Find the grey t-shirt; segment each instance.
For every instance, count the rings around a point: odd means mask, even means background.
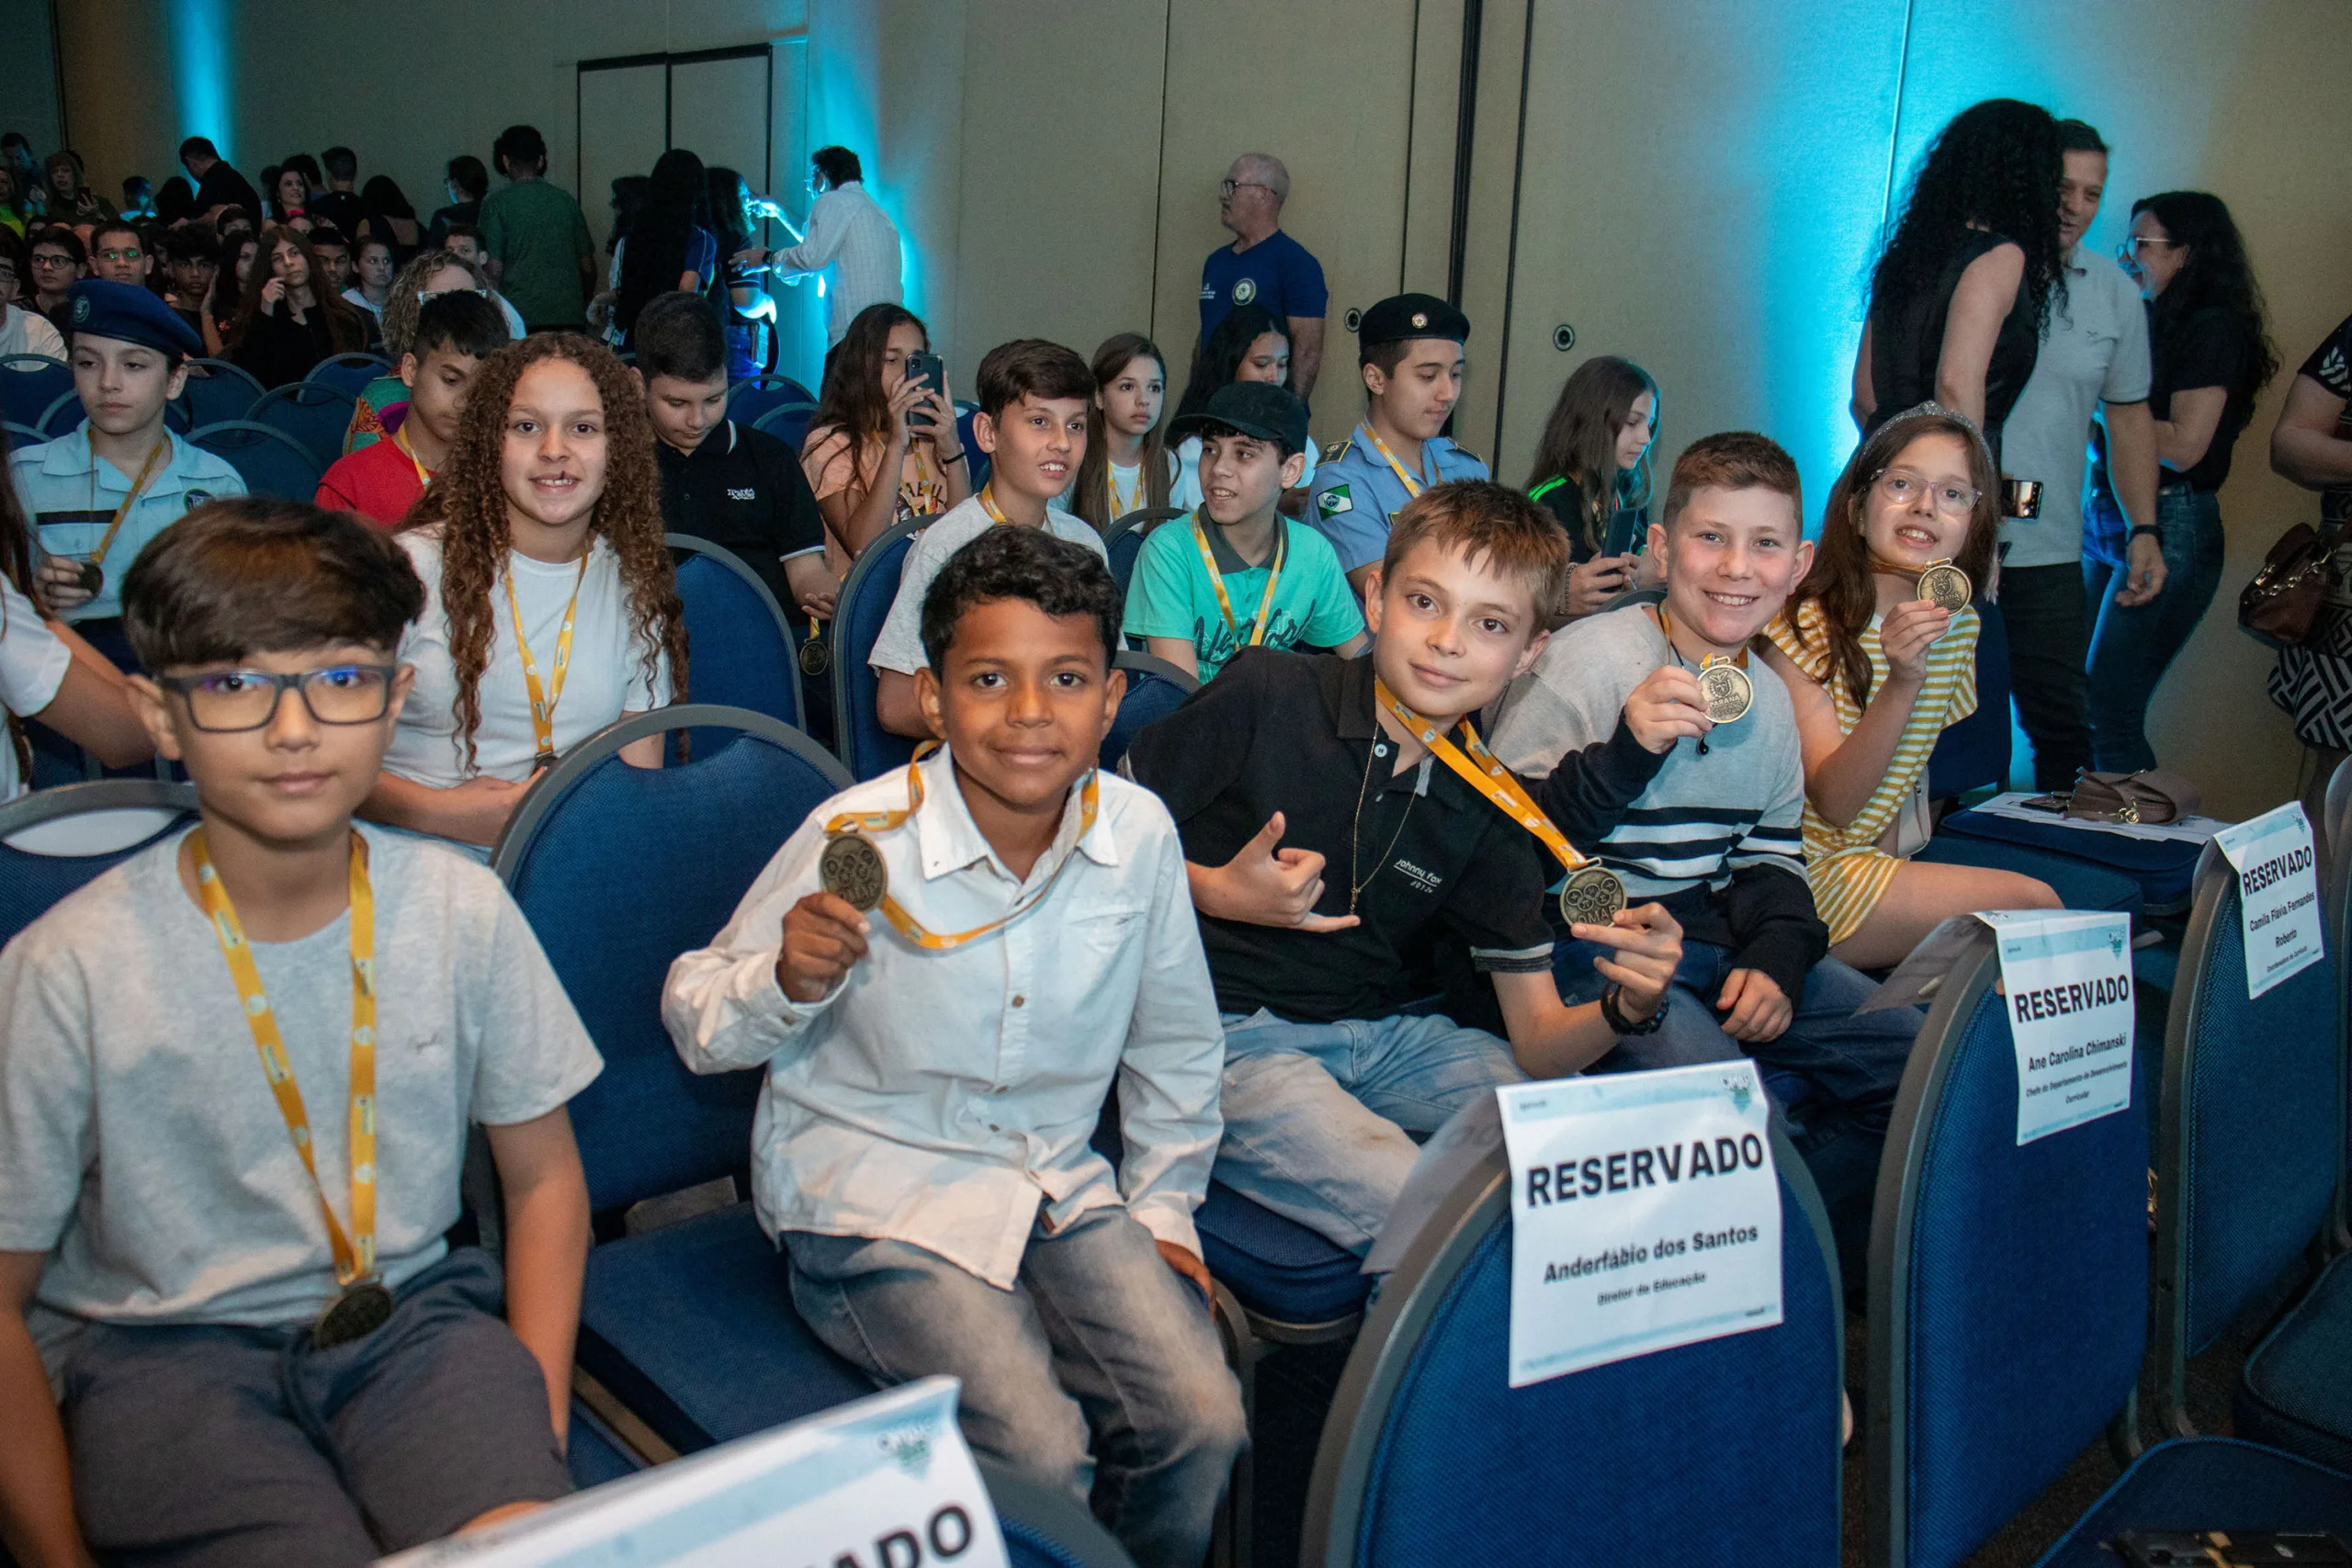
[[[927,665],[922,639],[922,598],[950,556],[997,524],[976,495],[954,506],[915,536],[903,563],[899,591],[867,660],[872,668],[911,675]],[[1044,527],[1055,536],[1084,545],[1108,561],[1101,535],[1084,520],[1048,505]]]
[[[2003,518],[2004,565],[2020,568],[2074,563],[2082,556],[2082,502],[2090,423],[2098,404],[2143,402],[2151,393],[2151,358],[2145,311],[2137,288],[2112,260],[2078,248],[2066,258],[2066,294],[2063,304],[2054,299],[2033,372],[2003,424],[2001,456],[2007,476],[2042,482],[2041,515],[2035,519]]]
[[[64,898],[0,953],[0,1249],[51,1253],[37,1293],[37,1334],[52,1343],[74,1321],[280,1325],[310,1322],[335,1293],[332,1252],[318,1200],[276,1104],[212,928],[180,880],[176,834]],[[602,1062],[522,914],[490,871],[435,845],[364,827],[377,910],[378,1254],[386,1281],[396,1286],[437,1260],[460,1208],[459,1178],[469,1123],[517,1124],[560,1108],[599,1074]],[[341,1223],[348,1226],[349,912],[297,942],[252,945],[314,1136],[319,1177]]]

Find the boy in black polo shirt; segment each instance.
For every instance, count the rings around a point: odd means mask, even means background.
[[[655,297],[641,310],[637,331],[636,371],[646,391],[662,479],[662,511],[667,529],[709,541],[740,557],[769,587],[801,645],[803,671],[815,675],[805,644],[825,649],[824,633],[840,586],[825,565],[822,517],[794,451],[778,438],[727,419],[728,380],[725,330],[708,300],[673,291]],[[829,682],[810,679],[802,685],[810,732],[831,733]]]
[[[1577,1072],[1613,1047],[1619,1032],[1651,1029],[1680,956],[1679,926],[1655,904],[1570,931],[1605,952],[1592,965],[1611,984],[1600,1001],[1566,1007],[1552,979],[1544,887],[1557,874],[1542,840],[1494,800],[1470,722],[1545,646],[1543,609],[1555,603],[1569,562],[1564,535],[1522,495],[1483,480],[1431,486],[1397,513],[1365,598],[1374,650],[1353,660],[1247,648],[1181,710],[1138,736],[1129,754],[1134,777],[1160,795],[1178,824],[1227,1035],[1219,1179],[1354,1251],[1369,1248],[1419,1154],[1414,1139],[1501,1084]],[[1404,1010],[1437,988],[1431,964],[1441,942],[1460,943],[1492,982],[1510,1040]],[[1600,795],[1638,795],[1638,781]]]

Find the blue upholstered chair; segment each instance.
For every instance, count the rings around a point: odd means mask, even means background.
[[[381,355],[358,352],[341,352],[322,359],[306,374],[305,380],[310,383],[330,387],[350,393],[355,400],[363,395],[367,387],[379,378],[397,374],[397,367]],[[341,454],[341,440],[338,436],[335,456]]]
[[[791,378],[772,372],[738,379],[729,389],[727,417],[746,425],[755,425],[771,410],[789,404],[815,405],[816,397]]]
[[[195,812],[197,801],[193,785],[153,780],[124,779],[65,784],[29,793],[0,806],[0,947],[61,899],[185,823]]]
[[[899,523],[870,544],[857,559],[841,591],[831,631],[838,753],[854,779],[869,779],[911,760],[916,741],[884,730],[876,715],[879,679],[867,661],[897,593],[903,566],[914,536],[930,519],[919,516]]]
[[[71,368],[65,362],[44,355],[18,354],[0,356],[0,415],[10,423],[39,430],[47,412],[61,397],[71,396],[75,389]]]
[[[958,399],[954,405],[957,412],[957,431],[962,451],[967,455],[968,478],[975,495],[986,482],[991,467],[989,456],[978,447],[974,432],[974,418],[978,411],[976,403]]]
[[[251,421],[227,421],[199,427],[187,436],[191,444],[232,464],[252,494],[308,502],[313,501],[325,466],[310,448],[277,426]]]
[[[200,358],[188,361],[190,372],[180,397],[173,402],[185,410],[189,428],[198,429],[219,423],[246,420],[266,391],[257,379],[241,367],[225,360]],[[341,455],[341,442],[338,438],[334,455]]]
[[[293,438],[314,457],[322,472],[342,456],[345,439],[358,402],[357,393],[328,381],[304,380],[272,389],[256,400],[244,418],[250,422],[268,425]]]
[[[1419,1227],[1356,1343],[1323,1434],[1309,1495],[1300,1562],[1317,1568],[1414,1568],[1442,1562],[1539,1561],[1556,1564],[1706,1563],[1835,1564],[1839,1553],[1841,1304],[1828,1224],[1801,1159],[1776,1133],[1773,1156],[1781,1179],[1783,1323],[1777,1326],[1678,1347],[1513,1389],[1507,1376],[1512,1242],[1508,1170],[1498,1151],[1468,1175]]]
[[[1183,508],[1141,508],[1116,518],[1104,531],[1104,542],[1112,571],[1123,592],[1128,589],[1144,541],[1151,530],[1162,523],[1190,515]]]
[[[806,731],[797,648],[783,611],[766,583],[731,551],[696,536],[670,533],[664,540],[678,558],[675,585],[684,607],[690,649],[689,681],[694,702],[751,709]]]
[[[1942,818],[1923,857],[1935,862],[2015,870],[2045,881],[2066,899],[2068,907],[2166,915],[2188,909],[2200,846],[2194,842],[2142,840],[2048,821],[2030,822],[1964,808]],[[2133,885],[2137,894],[2119,886],[2119,882]]]
[[[2134,1456],[2118,1484],[2043,1559],[2071,1568],[2114,1561],[2101,1543],[2123,1528],[2343,1529],[2352,1522],[2352,1480],[2255,1444],[2185,1438],[2140,1452],[2134,1415],[2148,1308],[2146,1208],[2147,1111],[2142,1104],[2017,1145],[2018,1072],[1991,932],[1977,931],[1937,994],[1899,1092],[1880,1177],[1870,1262],[1867,1560],[1876,1568],[1948,1568],[1963,1561],[2053,1480],[2105,1429],[2119,1455]]]
[[[850,782],[835,761],[797,730],[750,711],[689,704],[619,721],[577,747],[529,790],[501,838],[492,861],[531,925],[605,1060],[605,1072],[570,1105],[602,1241],[589,1254],[577,1355],[582,1397],[620,1428],[633,1422],[671,1451],[686,1452],[859,1396],[871,1385],[817,1342],[791,1306],[784,1262],[732,1186],[749,1162],[758,1071],[698,1077],[679,1062],[660,1018],[661,992],[672,958],[713,938],[775,851],[813,808]],[[677,728],[707,738],[685,765],[638,770],[617,757],[623,745]]]
[[[1115,771],[1136,736],[1149,725],[1171,713],[1202,685],[1193,674],[1150,654],[1114,649],[1114,665],[1126,672],[1127,685],[1118,714],[1100,750],[1100,766]]]
[[[775,436],[786,444],[797,454],[803,449],[816,404],[805,402],[779,402],[768,407],[751,423],[752,428]]]

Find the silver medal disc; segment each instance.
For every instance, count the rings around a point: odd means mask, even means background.
[[[1734,723],[1745,717],[1751,707],[1754,696],[1753,682],[1747,671],[1732,662],[1708,664],[1697,676],[1707,716],[1712,722],[1718,725]]]
[[[822,889],[864,912],[876,908],[886,896],[888,885],[887,868],[877,847],[865,836],[853,832],[830,836],[821,852],[819,870]]]
[[[1564,919],[1570,924],[1609,925],[1614,915],[1628,906],[1623,881],[1614,873],[1596,864],[1586,866],[1569,874],[1559,896],[1559,908]]]

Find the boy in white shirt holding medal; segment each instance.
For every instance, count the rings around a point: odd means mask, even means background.
[[[225,1568],[357,1564],[561,1496],[572,1347],[588,1235],[588,1197],[564,1105],[600,1071],[600,1061],[522,916],[490,873],[440,849],[351,821],[376,777],[413,672],[393,653],[424,592],[399,549],[355,518],[298,502],[238,499],[192,512],[144,549],[122,582],[127,629],[149,675],[133,678],[156,750],[188,769],[202,816],[63,899],[0,953],[0,1537],[21,1562],[112,1561]],[[469,1122],[484,1125],[504,1193],[505,1261],[448,1247]]]
[[[1119,592],[1098,556],[1037,528],[995,527],[950,556],[924,597],[918,699],[942,750],[847,791],[814,813],[754,883],[712,946],[677,959],[665,989],[664,1018],[683,1059],[697,1072],[766,1066],[752,1153],[754,1200],[763,1227],[787,1247],[795,1304],[829,1346],[886,1383],[945,1372],[962,1378],[961,1425],[975,1449],[1048,1487],[1088,1500],[1146,1568],[1198,1568],[1223,1485],[1246,1435],[1238,1396],[1210,1318],[1207,1275],[1192,1222],[1218,1143],[1222,1039],[1173,823],[1155,796],[1094,766],[1125,687],[1110,659],[1118,634]],[[1116,1172],[1089,1142],[1115,1084],[1125,1153]]]

